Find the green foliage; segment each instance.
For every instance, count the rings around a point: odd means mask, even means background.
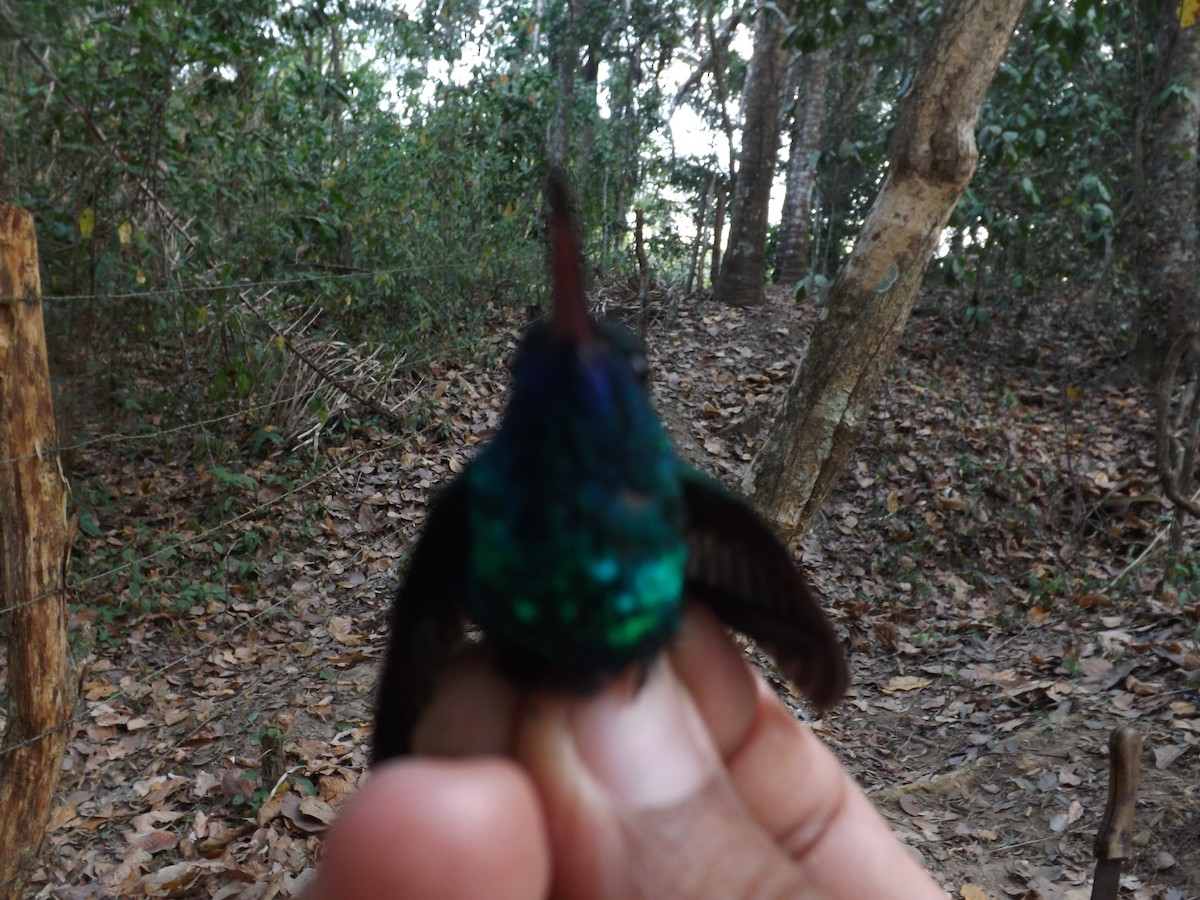
[[[831,281],[825,276],[815,272],[810,272],[796,285],[796,296],[816,299],[819,302],[824,302],[827,297]]]
[[[971,187],[953,215],[946,254],[939,260],[938,273],[948,283],[973,286],[970,320],[989,314],[1007,314],[1041,290],[1109,285],[1099,296],[1123,297],[1121,282],[1131,283],[1133,240],[1120,241],[1117,232],[1123,207],[1132,200],[1133,166],[1138,155],[1136,118],[1145,104],[1145,72],[1153,72],[1156,49],[1146,26],[1157,21],[1149,6],[1106,1],[1065,4],[1034,0],[997,75],[981,113],[979,134],[980,166]],[[1079,309],[1080,314],[1102,314],[1111,323],[1110,309]]]
[[[1176,595],[1175,602],[1182,607],[1200,596],[1200,554],[1191,548],[1187,548],[1171,562],[1167,569],[1164,586]]]
[[[270,333],[242,307],[234,283],[282,282],[278,308],[260,311],[276,321],[316,304],[344,337],[426,350],[462,349],[498,311],[539,302],[542,271],[540,190],[548,135],[565,103],[591,256],[603,273],[631,270],[631,211],[643,209],[654,271],[669,279],[687,272],[692,244],[684,229],[704,185],[730,183],[724,156],[677,156],[665,140],[669,66],[687,49],[689,65],[707,49],[704,35],[732,10],[640,0],[622,9],[599,3],[529,5],[421,4],[404,12],[373,2],[285,4],[272,0],[204,0],[199,5],[153,0],[35,0],[14,13],[21,46],[3,65],[0,191],[37,214],[47,293],[121,295],[55,313],[54,328],[90,334],[103,319],[109,355],[161,341],[201,341],[222,355],[217,371],[191,381],[189,402],[248,403],[279,375]],[[989,95],[979,126],[980,170],[954,217],[936,273],[948,284],[973,288],[967,324],[985,325],[1048,285],[1090,284],[1127,278],[1133,241],[1123,240],[1134,175],[1136,119],[1182,87],[1153,84],[1157,6],[1094,0],[1065,4],[1033,0]],[[811,272],[827,280],[835,275],[885,174],[886,133],[942,6],[927,0],[905,6],[870,0],[791,10],[788,48],[832,47],[835,70],[819,158]],[[716,133],[723,133],[744,81],[746,60],[725,51],[720,69],[681,99]],[[580,61],[568,104],[556,75],[557,60],[574,52]],[[255,437],[255,453],[271,449],[269,430]]]
[[[289,357],[275,328],[320,310],[314,332],[391,348],[417,366],[434,355],[503,354],[504,347],[477,341],[490,323],[542,300],[542,193],[548,132],[567,108],[588,256],[604,275],[632,271],[631,222],[640,209],[656,279],[678,278],[689,268],[698,195],[733,185],[724,151],[678,156],[667,140],[665,115],[675,102],[666,73],[673,63],[694,64],[730,9],[637,0],[624,9],[589,1],[571,18],[564,0],[544,5],[421,4],[407,13],[367,0],[305,3],[153,0],[28,0],[13,13],[20,43],[0,63],[0,190],[37,217],[51,335],[71,375],[95,386],[95,401],[129,434],[214,417],[236,424],[197,431],[192,455],[215,480],[213,501],[197,517],[214,526],[253,497],[259,486],[235,459],[269,458],[283,448],[283,431],[264,409]],[[1155,20],[1148,3],[1034,1],[997,76],[979,122],[980,171],[951,220],[937,274],[953,287],[956,320],[981,333],[1022,310],[1041,289],[1109,283],[1117,289],[1088,295],[1127,300],[1136,217],[1130,215],[1139,112],[1179,91],[1153,82]],[[831,47],[834,67],[817,173],[812,265],[799,290],[823,299],[886,173],[887,133],[942,4],[855,2],[807,5],[793,16],[789,47]],[[681,102],[721,135],[735,110],[747,68],[735,45]],[[264,529],[224,537],[212,553],[237,557],[232,565],[206,560],[204,574],[248,576],[272,536]],[[160,580],[135,554],[120,563],[128,595],[157,602]],[[93,537],[107,526],[99,492],[81,502],[80,529]],[[423,396],[414,405],[413,426],[448,427],[435,401]],[[572,51],[580,62],[568,97],[555,64]],[[331,415],[324,395],[314,395],[309,410],[323,424]],[[170,590],[198,599],[204,576]]]
[[[217,481],[221,483],[248,491],[254,491],[257,487],[257,482],[251,477],[233,472],[221,466],[213,466],[212,472]]]

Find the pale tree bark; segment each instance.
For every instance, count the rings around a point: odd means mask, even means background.
[[[715,195],[715,206],[712,233],[711,256],[711,265],[709,278],[710,284],[715,284],[720,275],[721,257],[723,242],[723,232],[725,223],[727,198],[726,197],[726,187],[718,182],[714,185]]]
[[[1166,83],[1173,87],[1159,111],[1146,154],[1147,181],[1152,187],[1144,214],[1142,274],[1143,294],[1132,361],[1135,370],[1152,383],[1157,380],[1174,341],[1194,326],[1200,316],[1200,303],[1197,296],[1197,280],[1200,270],[1197,259],[1197,145],[1200,138],[1200,23],[1180,28],[1176,0],[1166,0],[1165,9],[1169,25],[1164,34]],[[1183,359],[1184,371],[1196,368],[1198,351],[1193,346]]]
[[[743,479],[742,488],[790,541],[807,529],[850,461],[879,384],[898,345],[924,273],[952,211],[972,177],[979,157],[973,129],[983,100],[1027,0],[955,0],[945,7],[938,29],[924,53],[910,89],[901,99],[889,150],[888,174],[844,267],[833,284],[825,317],[818,323],[778,419]]]
[[[816,164],[823,133],[831,54],[829,48],[822,48],[799,57],[798,85],[804,99],[794,111],[786,179],[786,190],[782,213],[774,281],[778,284],[793,285],[807,274],[812,223],[812,203],[816,179]]]
[[[70,681],[63,576],[71,537],[66,517],[66,484],[58,464],[33,221],[29,213],[0,202],[0,598],[0,611],[8,636],[8,687],[11,715],[0,745],[0,896],[20,896],[17,881],[40,847],[67,740],[74,694]]]
[[[730,201],[730,223],[728,244],[714,291],[714,299],[736,306],[757,305],[764,301],[765,255],[768,209],[780,134],[778,120],[787,60],[782,44],[785,34],[785,22],[772,5],[765,4],[760,8],[754,48],[744,87],[742,136],[738,168]]]
[[[694,219],[696,232],[691,251],[689,268],[685,286],[685,295],[690,295],[696,286],[703,287],[703,274],[701,268],[703,260],[703,246],[706,235],[709,208],[711,204],[711,198],[716,179],[715,173],[710,173],[702,187]]]

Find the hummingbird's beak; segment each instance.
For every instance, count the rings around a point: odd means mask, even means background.
[[[582,285],[582,267],[580,250],[570,209],[570,193],[565,178],[559,173],[553,173],[548,181],[550,259],[551,277],[553,288],[553,309],[550,333],[561,339],[584,343],[594,335],[594,328],[588,314],[586,301]]]

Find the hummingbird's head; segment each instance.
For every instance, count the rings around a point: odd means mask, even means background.
[[[583,287],[582,257],[571,210],[570,191],[562,174],[552,173],[548,181],[548,232],[550,277],[552,284],[552,312],[548,322],[538,322],[529,328],[513,366],[518,390],[530,395],[539,394],[547,404],[602,411],[642,402],[649,369],[644,349],[635,335],[615,324],[595,322],[589,314]]]

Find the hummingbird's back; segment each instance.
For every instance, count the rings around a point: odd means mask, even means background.
[[[606,325],[585,346],[535,328],[519,350],[511,398],[500,430],[465,473],[470,497],[470,560],[467,611],[496,642],[501,663],[521,681],[587,687],[660,648],[677,627],[687,555],[679,464],[644,386],[643,356],[633,336]]]

